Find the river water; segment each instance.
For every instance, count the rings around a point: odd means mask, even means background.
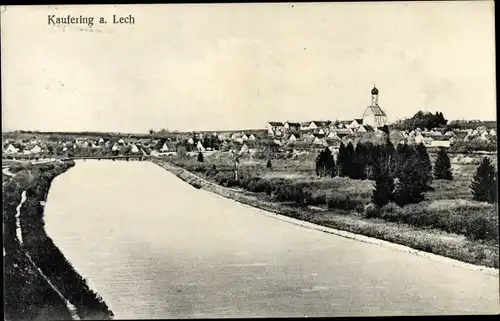
[[[98,160],[77,161],[77,165],[55,179],[49,192],[45,213],[47,232],[80,274],[87,279],[90,286],[101,295],[118,319],[135,318],[249,317],[395,315],[499,313],[499,281],[497,277],[398,251],[296,226],[264,215],[258,210],[192,187],[153,163]]]

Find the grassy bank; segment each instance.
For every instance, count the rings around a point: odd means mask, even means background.
[[[279,175],[275,172],[267,175],[257,171],[242,170],[240,179],[236,181],[230,167],[190,161],[174,161],[175,165],[155,159],[155,162],[197,188],[202,188],[246,204],[291,217],[325,226],[373,237],[466,262],[491,267],[498,267],[499,262],[497,209],[492,205],[469,201],[430,200],[402,208],[390,204],[374,215],[366,211],[365,205],[369,203],[373,188],[373,182],[367,181],[351,180],[347,178],[326,178],[320,179],[307,174]]]
[[[4,185],[4,200],[8,200],[8,206],[4,208],[4,227],[5,231],[4,242],[7,253],[6,257],[16,258],[16,253],[28,252],[35,264],[61,293],[68,300],[76,307],[78,316],[82,319],[111,319],[113,315],[101,298],[89,288],[85,280],[78,274],[46,233],[44,227],[43,213],[44,209],[40,202],[45,201],[52,181],[55,177],[73,166],[74,162],[67,162],[56,164],[44,164],[18,167],[12,170],[16,175]],[[10,289],[14,293],[20,293],[16,296],[7,291],[11,301],[11,320],[18,320],[25,319],[23,312],[23,306],[27,303],[26,309],[32,305],[19,298],[26,297],[28,293],[41,291],[36,284],[25,281],[26,286],[20,289],[16,289],[15,281]],[[26,190],[26,199],[20,208],[20,220],[23,243],[17,241],[15,221],[16,208],[21,200],[21,193]],[[46,306],[51,306],[51,297],[39,296],[37,300],[42,300]],[[67,315],[62,319],[71,319]],[[58,315],[46,318],[53,319]],[[38,313],[42,313],[43,309],[39,309]]]

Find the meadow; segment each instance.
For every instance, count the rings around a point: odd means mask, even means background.
[[[309,211],[310,221],[324,225],[339,225],[332,223],[329,217],[342,215],[346,218],[357,219],[374,223],[409,228],[415,231],[423,231],[469,242],[467,246],[479,245],[481,249],[479,254],[470,249],[465,253],[454,253],[453,257],[475,263],[480,261],[488,265],[498,267],[498,210],[495,204],[484,203],[473,201],[470,186],[472,177],[482,157],[478,155],[460,156],[450,155],[454,180],[432,180],[432,189],[425,193],[425,199],[421,202],[400,207],[391,202],[385,206],[375,215],[368,209],[375,183],[370,180],[356,180],[344,177],[318,177],[315,173],[315,154],[308,154],[288,158],[284,157],[271,159],[271,168],[267,167],[267,159],[248,156],[239,159],[239,179],[235,180],[234,163],[231,153],[217,153],[204,158],[203,162],[197,161],[196,157],[171,158],[170,162],[212,182],[255,196],[264,202],[275,202],[289,206],[301,207]],[[435,248],[439,244],[421,244],[421,250]],[[433,252],[447,253],[448,249],[433,249]],[[434,163],[434,154],[429,156]],[[496,154],[492,160],[496,164]]]

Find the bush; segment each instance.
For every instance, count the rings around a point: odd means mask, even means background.
[[[335,192],[333,193],[327,197],[327,204],[329,209],[337,209],[348,210],[346,211],[352,210],[356,208],[357,204],[351,200],[351,198],[347,195]]]
[[[306,196],[305,200],[306,204],[315,206],[327,204],[327,198],[325,193],[323,192],[310,192],[309,190],[309,192]]]
[[[438,153],[435,163],[434,168],[434,176],[436,179],[440,179],[451,180],[453,179],[451,171],[451,163],[449,158],[444,148],[441,148]]]
[[[499,234],[498,225],[498,220],[489,218],[484,215],[476,215],[468,218],[466,226],[466,235],[475,240],[484,240],[493,239],[498,241],[498,232]]]
[[[477,169],[475,173],[470,187],[473,195],[473,199],[477,201],[493,203],[497,203],[497,184],[496,171],[488,157],[484,157]]]
[[[363,211],[363,215],[367,218],[376,218],[380,217],[381,212],[379,208],[374,204],[372,203],[368,203],[370,204],[365,205]]]
[[[275,194],[276,200],[283,202],[294,202],[298,204],[305,204],[305,199],[307,195],[304,191],[303,187],[297,184],[295,185],[281,185],[277,187]]]

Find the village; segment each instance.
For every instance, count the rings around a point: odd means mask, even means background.
[[[291,121],[269,121],[266,128],[260,129],[229,131],[208,131],[183,133],[171,132],[163,134],[111,136],[107,135],[90,137],[82,135],[71,138],[66,135],[55,135],[41,134],[22,137],[13,133],[3,136],[3,151],[9,158],[22,157],[44,157],[80,155],[95,156],[136,154],[157,157],[176,154],[181,147],[191,154],[200,152],[209,154],[218,151],[230,151],[252,155],[260,151],[268,151],[279,152],[286,148],[294,154],[306,153],[328,147],[336,154],[341,143],[347,144],[362,141],[381,142],[384,138],[384,125],[389,127],[391,140],[396,144],[407,144],[411,145],[423,143],[427,148],[450,148],[457,143],[485,143],[496,144],[496,129],[483,126],[475,128],[451,128],[447,125],[431,128],[415,128],[411,130],[400,130],[391,128],[387,115],[379,105],[379,91],[375,86],[371,91],[371,104],[366,108],[361,117],[350,120],[329,120],[297,122]]]

